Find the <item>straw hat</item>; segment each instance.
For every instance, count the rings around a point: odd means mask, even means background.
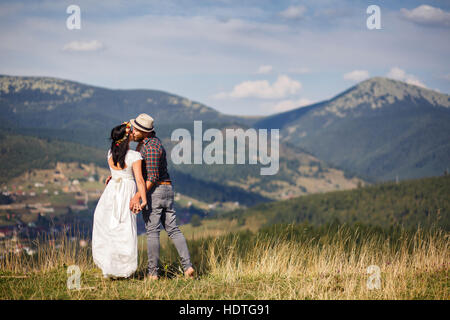
[[[136,119],[131,119],[130,121],[133,126],[134,127],[139,130],[145,132],[150,132],[154,131],[153,125],[154,119],[150,116],[144,113],[139,115]]]

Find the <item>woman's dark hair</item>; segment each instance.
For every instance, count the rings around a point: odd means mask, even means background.
[[[118,141],[125,137],[126,131],[126,124],[122,124],[115,127],[111,130],[111,150],[113,161],[116,167],[118,162],[122,170],[125,166],[125,157],[129,148],[129,135],[122,141],[117,145]]]

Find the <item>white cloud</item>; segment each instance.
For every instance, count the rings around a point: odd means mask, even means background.
[[[270,65],[263,65],[261,66],[260,66],[257,73],[260,74],[266,74],[270,73],[273,69],[274,68]]]
[[[343,78],[346,80],[357,81],[359,81],[358,82],[366,79],[369,78],[369,72],[366,70],[354,70],[354,71],[344,74]]]
[[[394,67],[390,69],[390,70],[386,75],[387,77],[398,80],[406,82],[406,83],[426,88],[426,85],[421,82],[417,77],[411,74],[407,74],[405,71],[398,67]]]
[[[291,6],[284,10],[279,13],[283,18],[290,19],[298,19],[303,17],[306,11],[306,7],[301,5],[299,6]]]
[[[221,99],[228,97],[233,98],[249,98],[272,99],[277,99],[284,98],[290,95],[296,94],[302,87],[301,83],[292,79],[285,75],[280,75],[275,82],[271,85],[267,80],[245,81],[235,86],[231,92],[227,93],[222,92],[214,95],[214,98]]]
[[[104,48],[103,44],[99,41],[97,40],[93,40],[91,41],[73,41],[63,46],[63,51],[96,51]]]
[[[401,12],[404,18],[415,23],[420,24],[440,26],[450,27],[450,13],[442,10],[442,9],[434,7],[427,5],[422,5],[412,10],[408,10],[404,8],[401,9]]]

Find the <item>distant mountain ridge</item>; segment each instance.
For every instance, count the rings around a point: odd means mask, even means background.
[[[362,106],[370,107],[371,109],[375,109],[390,105],[409,97],[414,102],[420,103],[422,100],[434,106],[449,108],[450,104],[449,96],[444,94],[414,85],[412,85],[402,82],[380,77],[375,77],[362,82],[333,98],[327,106],[323,110],[314,112],[315,115],[323,115],[332,113],[339,117],[345,117],[351,112],[358,112]]]
[[[319,158],[331,164],[377,180],[407,179],[441,175],[450,165],[450,96],[424,88],[385,78],[376,77],[364,81],[329,100],[264,118],[253,124],[259,128],[280,128],[282,140],[306,149]]]
[[[68,141],[86,146],[98,148],[104,153],[110,143],[108,137],[112,127],[141,113],[145,112],[154,117],[157,134],[162,140],[169,155],[174,144],[170,139],[172,131],[178,128],[187,128],[191,133],[194,120],[203,120],[203,129],[210,128],[239,128],[248,129],[258,118],[226,115],[204,105],[170,93],[154,90],[116,90],[96,87],[66,80],[44,77],[0,76],[0,118],[4,126],[2,131],[12,136],[28,136],[50,142],[58,140],[62,142]],[[240,197],[234,196],[239,192],[249,199],[239,201],[243,204],[271,199],[286,198],[310,193],[352,188],[364,182],[353,175],[333,168],[299,148],[281,142],[280,171],[274,176],[260,176],[260,165],[174,165],[169,157],[169,172],[177,172],[179,180],[186,184],[179,187],[189,189],[189,177],[199,186],[195,189],[205,191],[196,193],[197,196],[205,195],[207,188],[222,193],[218,198],[234,201]],[[9,142],[3,141],[5,147]],[[9,158],[3,154],[2,159]],[[38,166],[49,165],[43,163]]]
[[[5,127],[18,128],[41,135],[55,135],[64,139],[92,146],[104,148],[107,144],[107,134],[111,127],[142,112],[151,114],[155,119],[155,127],[167,137],[174,128],[190,127],[194,120],[202,120],[217,128],[232,125],[260,128],[281,128],[281,142],[296,146],[333,166],[372,180],[408,179],[439,175],[450,166],[450,96],[399,81],[378,77],[361,82],[331,99],[308,106],[262,118],[254,118],[225,115],[211,108],[183,97],[156,90],[115,90],[86,85],[71,81],[44,77],[20,77],[2,75],[0,79],[0,119]]]
[[[0,75],[0,102],[1,118],[7,119],[7,122],[19,127],[47,127],[65,129],[89,129],[96,128],[109,129],[116,124],[134,117],[140,113],[147,112],[155,118],[155,126],[162,124],[184,123],[196,120],[223,122],[230,122],[251,123],[256,120],[252,118],[225,115],[207,106],[180,96],[157,90],[116,90],[87,85],[72,81],[46,77],[27,77]]]

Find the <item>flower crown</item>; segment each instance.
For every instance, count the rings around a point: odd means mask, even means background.
[[[131,127],[131,123],[129,122],[123,122],[122,125],[126,124],[126,132],[123,138],[120,139],[116,141],[116,146],[119,146],[122,142],[128,138],[130,131]]]

